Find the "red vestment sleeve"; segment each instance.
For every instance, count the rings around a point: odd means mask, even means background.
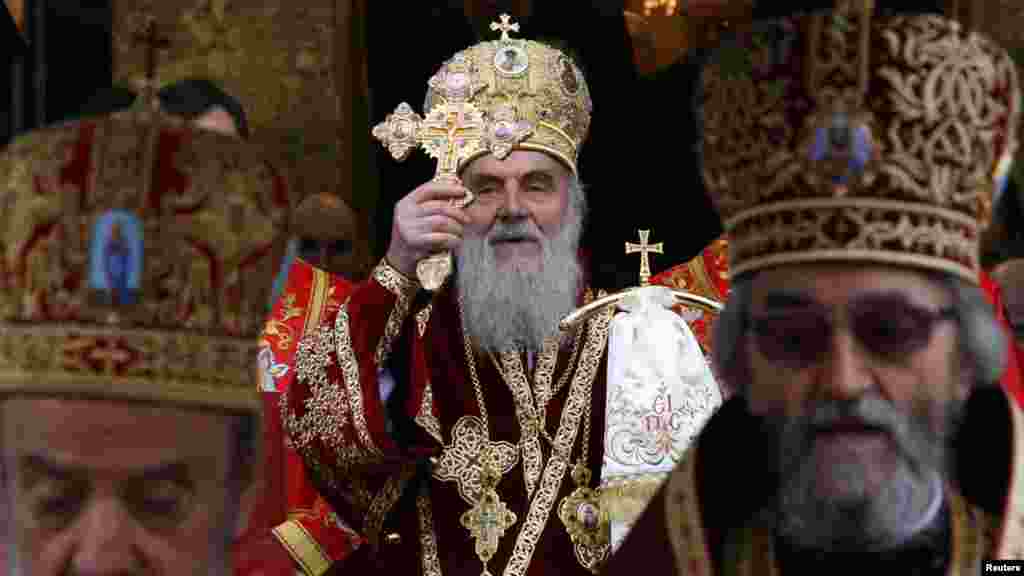
[[[275,535],[309,575],[321,574],[346,557],[364,541],[375,547],[386,514],[402,494],[403,485],[416,471],[415,459],[402,452],[387,431],[387,420],[377,375],[388,359],[393,345],[409,330],[416,330],[410,316],[411,303],[420,286],[382,261],[368,280],[354,287],[348,299],[300,342],[295,359],[295,374],[281,401],[289,448],[289,485],[305,486],[308,466],[318,470],[317,478],[334,494],[343,495],[329,504],[317,494],[309,511],[292,515],[288,521],[274,529]],[[290,495],[306,502],[316,491],[311,487],[301,495],[289,488]],[[349,529],[346,538],[333,537]]]
[[[331,564],[343,560],[362,544],[363,538],[339,520],[308,479],[301,458],[287,446],[280,406],[282,394],[291,384],[295,376],[295,355],[301,339],[338,311],[354,286],[346,280],[318,269],[301,260],[296,260],[289,269],[287,281],[281,296],[275,303],[262,335],[260,361],[263,402],[263,463],[258,472],[261,494],[250,516],[246,531],[236,544],[236,575],[281,573],[293,576],[297,567],[302,573],[317,576],[325,573]]]

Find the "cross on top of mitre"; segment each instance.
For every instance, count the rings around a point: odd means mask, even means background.
[[[501,31],[501,36],[500,40],[503,42],[507,42],[511,40],[509,37],[509,32],[519,32],[520,28],[518,23],[511,22],[511,17],[507,14],[502,14],[499,16],[500,22],[492,22],[489,28],[493,31]]]
[[[145,61],[144,78],[133,82],[140,93],[140,97],[145,104],[154,109],[159,107],[156,94],[158,88],[156,79],[157,57],[158,50],[170,48],[170,39],[159,32],[156,20],[153,16],[148,16],[143,25],[133,36],[133,44],[145,46]]]

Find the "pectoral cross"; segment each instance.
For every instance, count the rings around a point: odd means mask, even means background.
[[[170,39],[160,34],[155,20],[152,16],[147,18],[145,26],[132,37],[135,45],[142,45],[146,46],[145,65],[145,78],[135,83],[142,93],[146,103],[156,107],[155,93],[157,89],[156,76],[157,50],[170,48]]]
[[[484,488],[478,502],[469,510],[462,515],[460,519],[461,524],[467,529],[475,540],[475,551],[483,565],[482,576],[492,576],[487,566],[489,561],[498,550],[500,540],[507,530],[516,524],[517,518],[499,498],[495,489],[496,483],[496,476],[491,469],[491,465],[485,464],[483,472],[484,476],[483,484]],[[485,462],[490,459],[484,457]]]
[[[625,243],[625,253],[628,254],[639,252],[641,256],[640,274],[640,283],[642,287],[648,285],[651,274],[649,259],[649,254],[654,253],[663,254],[663,243],[661,242],[652,245],[648,243],[650,230],[639,230],[640,243],[636,244],[628,242]]]
[[[485,124],[482,112],[470,102],[452,102],[437,105],[423,118],[416,114],[407,103],[403,103],[381,123],[373,128],[372,134],[386,146],[393,157],[399,161],[405,160],[414,147],[420,146],[431,157],[438,160],[434,181],[459,184],[457,170],[460,162],[472,156],[481,149],[485,135]],[[443,252],[422,260],[417,266],[417,277],[425,289],[434,291],[441,287],[452,270],[451,252]],[[465,207],[474,200],[473,194],[467,193],[466,197],[458,202],[459,207]]]

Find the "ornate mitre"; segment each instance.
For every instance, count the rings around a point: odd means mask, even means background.
[[[977,283],[979,236],[988,219],[992,194],[1004,185],[1016,149],[1020,106],[1017,70],[1004,49],[944,17],[929,15],[875,17],[873,1],[839,1],[834,11],[753,24],[750,33],[739,35],[716,51],[703,75],[700,108],[704,137],[701,148],[704,182],[719,208],[729,238],[731,275],[781,264],[817,261],[881,262],[947,272]]]
[[[583,74],[566,54],[547,45],[529,40],[509,38],[508,32],[519,30],[518,24],[510,23],[508,16],[502,16],[502,23],[492,24],[492,30],[501,31],[501,39],[479,43],[455,55],[430,79],[424,106],[428,119],[431,111],[442,104],[466,103],[482,113],[481,134],[463,138],[458,146],[473,147],[468,153],[458,155],[458,171],[479,156],[490,153],[503,160],[513,149],[535,150],[549,153],[563,162],[575,173],[580,149],[587,135],[591,119],[592,103]],[[415,146],[416,132],[410,125],[400,132],[411,138],[406,145]]]
[[[0,156],[0,268],[0,392],[66,394],[163,401],[244,411],[260,408],[255,378],[256,352],[275,266],[281,259],[288,214],[286,186],[256,148],[234,139],[188,127],[183,121],[143,108],[42,129],[14,140]]]

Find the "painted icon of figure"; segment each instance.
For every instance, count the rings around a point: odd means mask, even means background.
[[[517,50],[513,48],[507,48],[502,50],[499,66],[503,71],[510,73],[516,73],[522,67],[519,54]]]
[[[850,117],[844,110],[833,114],[828,125],[817,129],[811,152],[811,160],[815,162],[822,161],[829,163],[832,183],[838,186],[847,186],[851,179],[863,173],[873,153],[873,143],[870,130],[867,126],[851,121]]]
[[[130,248],[123,237],[120,222],[114,221],[111,225],[109,237],[105,247],[104,258],[104,267],[107,278],[107,286],[110,293],[112,304],[117,305],[127,304],[130,297],[128,283],[129,262],[131,255]]]
[[[142,262],[141,226],[135,217],[128,212],[114,211],[103,214],[95,224],[90,249],[90,287],[106,303],[113,306],[133,305],[137,302],[140,286]]]

